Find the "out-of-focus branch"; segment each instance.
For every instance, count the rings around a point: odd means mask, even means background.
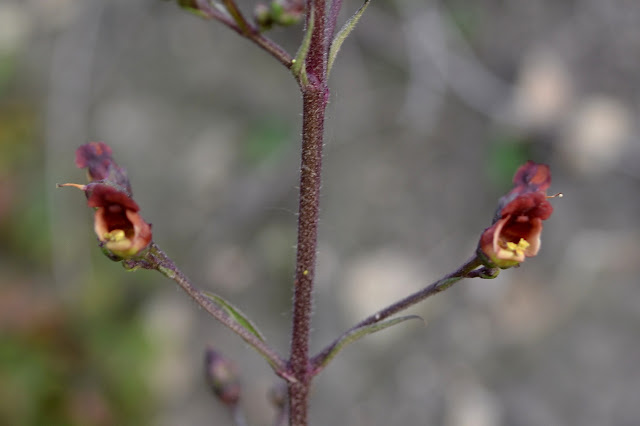
[[[211,315],[232,331],[237,334],[267,360],[277,374],[287,380],[292,380],[287,371],[286,362],[264,340],[234,319],[224,308],[215,303],[212,299],[196,288],[174,263],[154,242],[142,258],[127,259],[123,261],[125,267],[129,269],[143,268],[156,270],[174,281],[197,303]]]
[[[244,37],[252,41],[274,57],[289,69],[292,64],[292,57],[279,45],[267,37],[260,33],[258,29],[247,21],[242,14],[233,0],[224,0],[225,8],[227,13],[217,8],[208,0],[194,0],[197,6],[201,16],[207,19],[213,19],[218,20]]]

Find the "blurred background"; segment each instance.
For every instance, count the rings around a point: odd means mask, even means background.
[[[640,423],[640,289],[635,268],[640,262],[640,150],[638,120],[640,101],[640,2],[625,0],[462,1],[374,1],[341,51],[331,77],[332,96],[328,112],[313,343],[316,352],[364,316],[452,271],[472,253],[515,169],[528,159],[550,164],[553,175],[551,193],[564,192],[565,198],[553,200],[555,213],[546,223],[541,253],[515,270],[504,271],[497,280],[466,280],[414,309],[428,324],[408,323],[369,337],[346,349],[315,382],[311,414],[314,425],[444,425],[448,426],[633,425]],[[89,141],[105,141],[113,147],[115,160],[128,170],[143,217],[153,224],[154,238],[200,287],[223,295],[250,316],[280,353],[288,352],[297,203],[301,101],[296,83],[278,62],[220,24],[195,18],[170,2],[155,0],[0,0],[0,425],[230,425],[228,413],[211,397],[202,375],[203,349],[211,344],[238,363],[243,379],[243,403],[251,425],[271,425],[275,414],[265,395],[278,382],[264,361],[194,304],[168,280],[151,271],[128,272],[102,255],[92,230],[91,213],[79,191],[55,188],[56,183],[85,181],[84,172],[74,167],[74,149]],[[293,54],[303,29],[298,26],[269,33]],[[346,1],[341,22],[361,3]],[[245,2],[241,6],[249,14],[256,3]]]

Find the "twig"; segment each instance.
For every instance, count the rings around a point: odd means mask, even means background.
[[[292,57],[283,48],[273,41],[259,32],[257,28],[248,22],[241,13],[236,4],[231,0],[224,0],[225,5],[231,16],[224,13],[212,5],[209,0],[196,0],[197,8],[209,19],[215,19],[224,24],[242,36],[252,41],[270,54],[289,69],[292,64]]]
[[[230,317],[224,309],[220,307],[192,284],[188,278],[184,275],[170,258],[153,242],[143,259],[134,259],[124,260],[124,266],[130,269],[140,268],[157,270],[167,277],[174,281],[199,305],[215,318],[232,331],[236,333],[266,359],[278,375],[288,380],[294,380],[287,372],[286,363],[279,354],[265,342]]]
[[[235,426],[248,426],[248,425],[244,412],[238,403],[231,408],[231,413],[234,425]]]
[[[443,291],[447,289],[457,282],[468,277],[479,277],[492,274],[488,271],[483,275],[484,267],[477,271],[476,270],[482,263],[476,254],[455,271],[449,274],[421,290],[406,297],[372,315],[351,328],[344,333],[330,345],[313,358],[311,362],[313,369],[312,375],[317,375],[323,368],[324,361],[332,352],[342,337],[359,328],[379,322],[422,301],[427,298]]]

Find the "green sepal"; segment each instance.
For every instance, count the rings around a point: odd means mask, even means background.
[[[115,254],[110,250],[106,248],[104,244],[100,241],[99,246],[103,254],[111,260],[115,262],[118,262],[123,260],[123,258]]]

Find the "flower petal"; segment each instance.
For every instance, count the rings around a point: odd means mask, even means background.
[[[531,161],[528,161],[516,171],[513,181],[515,186],[514,191],[519,189],[519,192],[529,192],[546,191],[549,187],[551,183],[551,175],[549,167],[544,164],[538,164]]]
[[[102,142],[90,142],[90,143],[82,145],[76,150],[76,156],[75,163],[78,168],[88,168],[89,181],[108,181],[124,188],[131,195],[131,187],[125,170],[117,165],[112,158],[112,150],[108,145]]]

